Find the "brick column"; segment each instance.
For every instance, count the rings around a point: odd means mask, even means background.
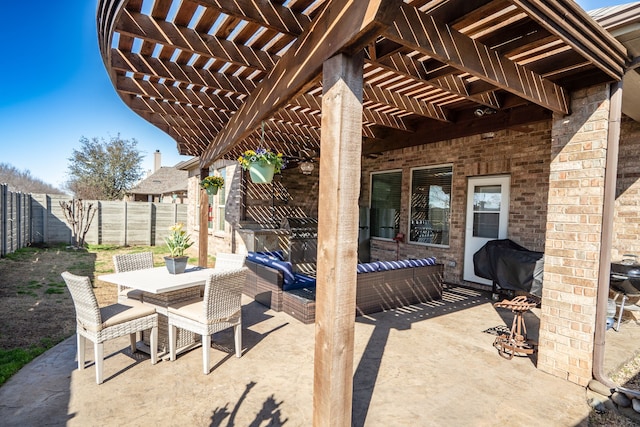
[[[539,341],[538,368],[553,375],[584,386],[592,377],[593,353],[599,264],[600,238],[603,220],[604,183],[609,109],[609,89],[607,85],[598,85],[572,94],[571,115],[564,117],[554,116],[552,127],[551,159],[545,253],[544,279]]]

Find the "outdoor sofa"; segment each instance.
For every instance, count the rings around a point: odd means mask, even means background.
[[[357,265],[356,315],[363,315],[415,304],[442,299],[442,285],[443,265],[437,263],[434,257],[419,259],[411,259],[395,261],[378,261]],[[243,292],[258,302],[276,311],[284,311],[304,324],[313,323],[315,319],[315,278],[311,275],[294,272],[294,266],[283,260],[281,251],[273,252],[249,252],[245,262],[249,270]]]

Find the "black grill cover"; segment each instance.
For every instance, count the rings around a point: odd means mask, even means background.
[[[488,241],[473,257],[475,275],[490,280],[497,286],[502,289],[527,292],[541,298],[543,269],[543,252],[531,251],[508,239]]]

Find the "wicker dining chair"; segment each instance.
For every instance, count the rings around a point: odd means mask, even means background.
[[[125,254],[113,255],[113,261],[116,273],[152,268],[154,267],[153,260],[153,252],[142,252],[140,253]],[[124,302],[128,298],[138,301],[143,302],[143,292],[139,290],[126,287],[127,286],[118,285],[118,302]]]
[[[217,253],[216,256],[214,267],[216,271],[228,270],[233,269],[238,269],[246,265],[245,264],[246,254],[222,253]],[[203,284],[200,288],[200,296],[203,297],[204,295],[205,286]]]
[[[211,344],[211,334],[233,327],[234,331],[235,351],[237,357],[241,357],[242,349],[242,342],[241,295],[248,270],[247,266],[238,269],[218,271],[213,274],[206,280],[204,300],[188,301],[168,307],[169,342],[171,362],[176,359],[176,328],[184,329],[202,335],[203,363],[203,374],[209,374],[209,355]]]
[[[237,269],[243,267],[245,263],[246,256],[245,254],[223,253],[217,253],[215,262],[214,267],[216,270],[220,270]]]
[[[94,348],[97,384],[101,384],[103,380],[103,363],[104,355],[103,342],[129,334],[132,353],[136,350],[136,333],[146,330],[151,329],[150,340],[151,364],[157,364],[158,317],[155,308],[129,299],[126,304],[119,303],[100,308],[93,290],[90,278],[86,276],[78,276],[65,271],[62,276],[71,294],[75,306],[77,326],[78,369],[82,370],[85,366],[85,347],[87,339],[94,343]]]

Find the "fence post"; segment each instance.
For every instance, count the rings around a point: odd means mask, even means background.
[[[4,257],[7,253],[7,185],[3,183],[0,187],[0,256]]]
[[[16,249],[23,248],[22,241],[22,207],[23,193],[16,193]]]
[[[128,205],[127,207],[128,202],[124,200],[123,205],[123,211],[124,219],[123,223],[124,229],[124,241],[123,245],[127,247],[128,219],[128,210],[127,212]]]
[[[43,242],[45,245],[49,243],[48,222],[49,213],[50,207],[50,200],[49,196],[45,193],[43,209],[42,211],[43,219],[42,217],[43,225]]]
[[[8,192],[9,210],[8,214],[9,238],[10,238],[8,250],[10,252],[14,252],[16,249],[16,241],[15,237],[16,227],[16,207],[17,197],[16,193],[12,192]]]
[[[156,217],[156,212],[154,208],[155,207],[153,202],[148,202],[149,206],[149,226],[147,235],[148,237],[148,243],[151,247],[153,238],[152,236],[154,228]]]

